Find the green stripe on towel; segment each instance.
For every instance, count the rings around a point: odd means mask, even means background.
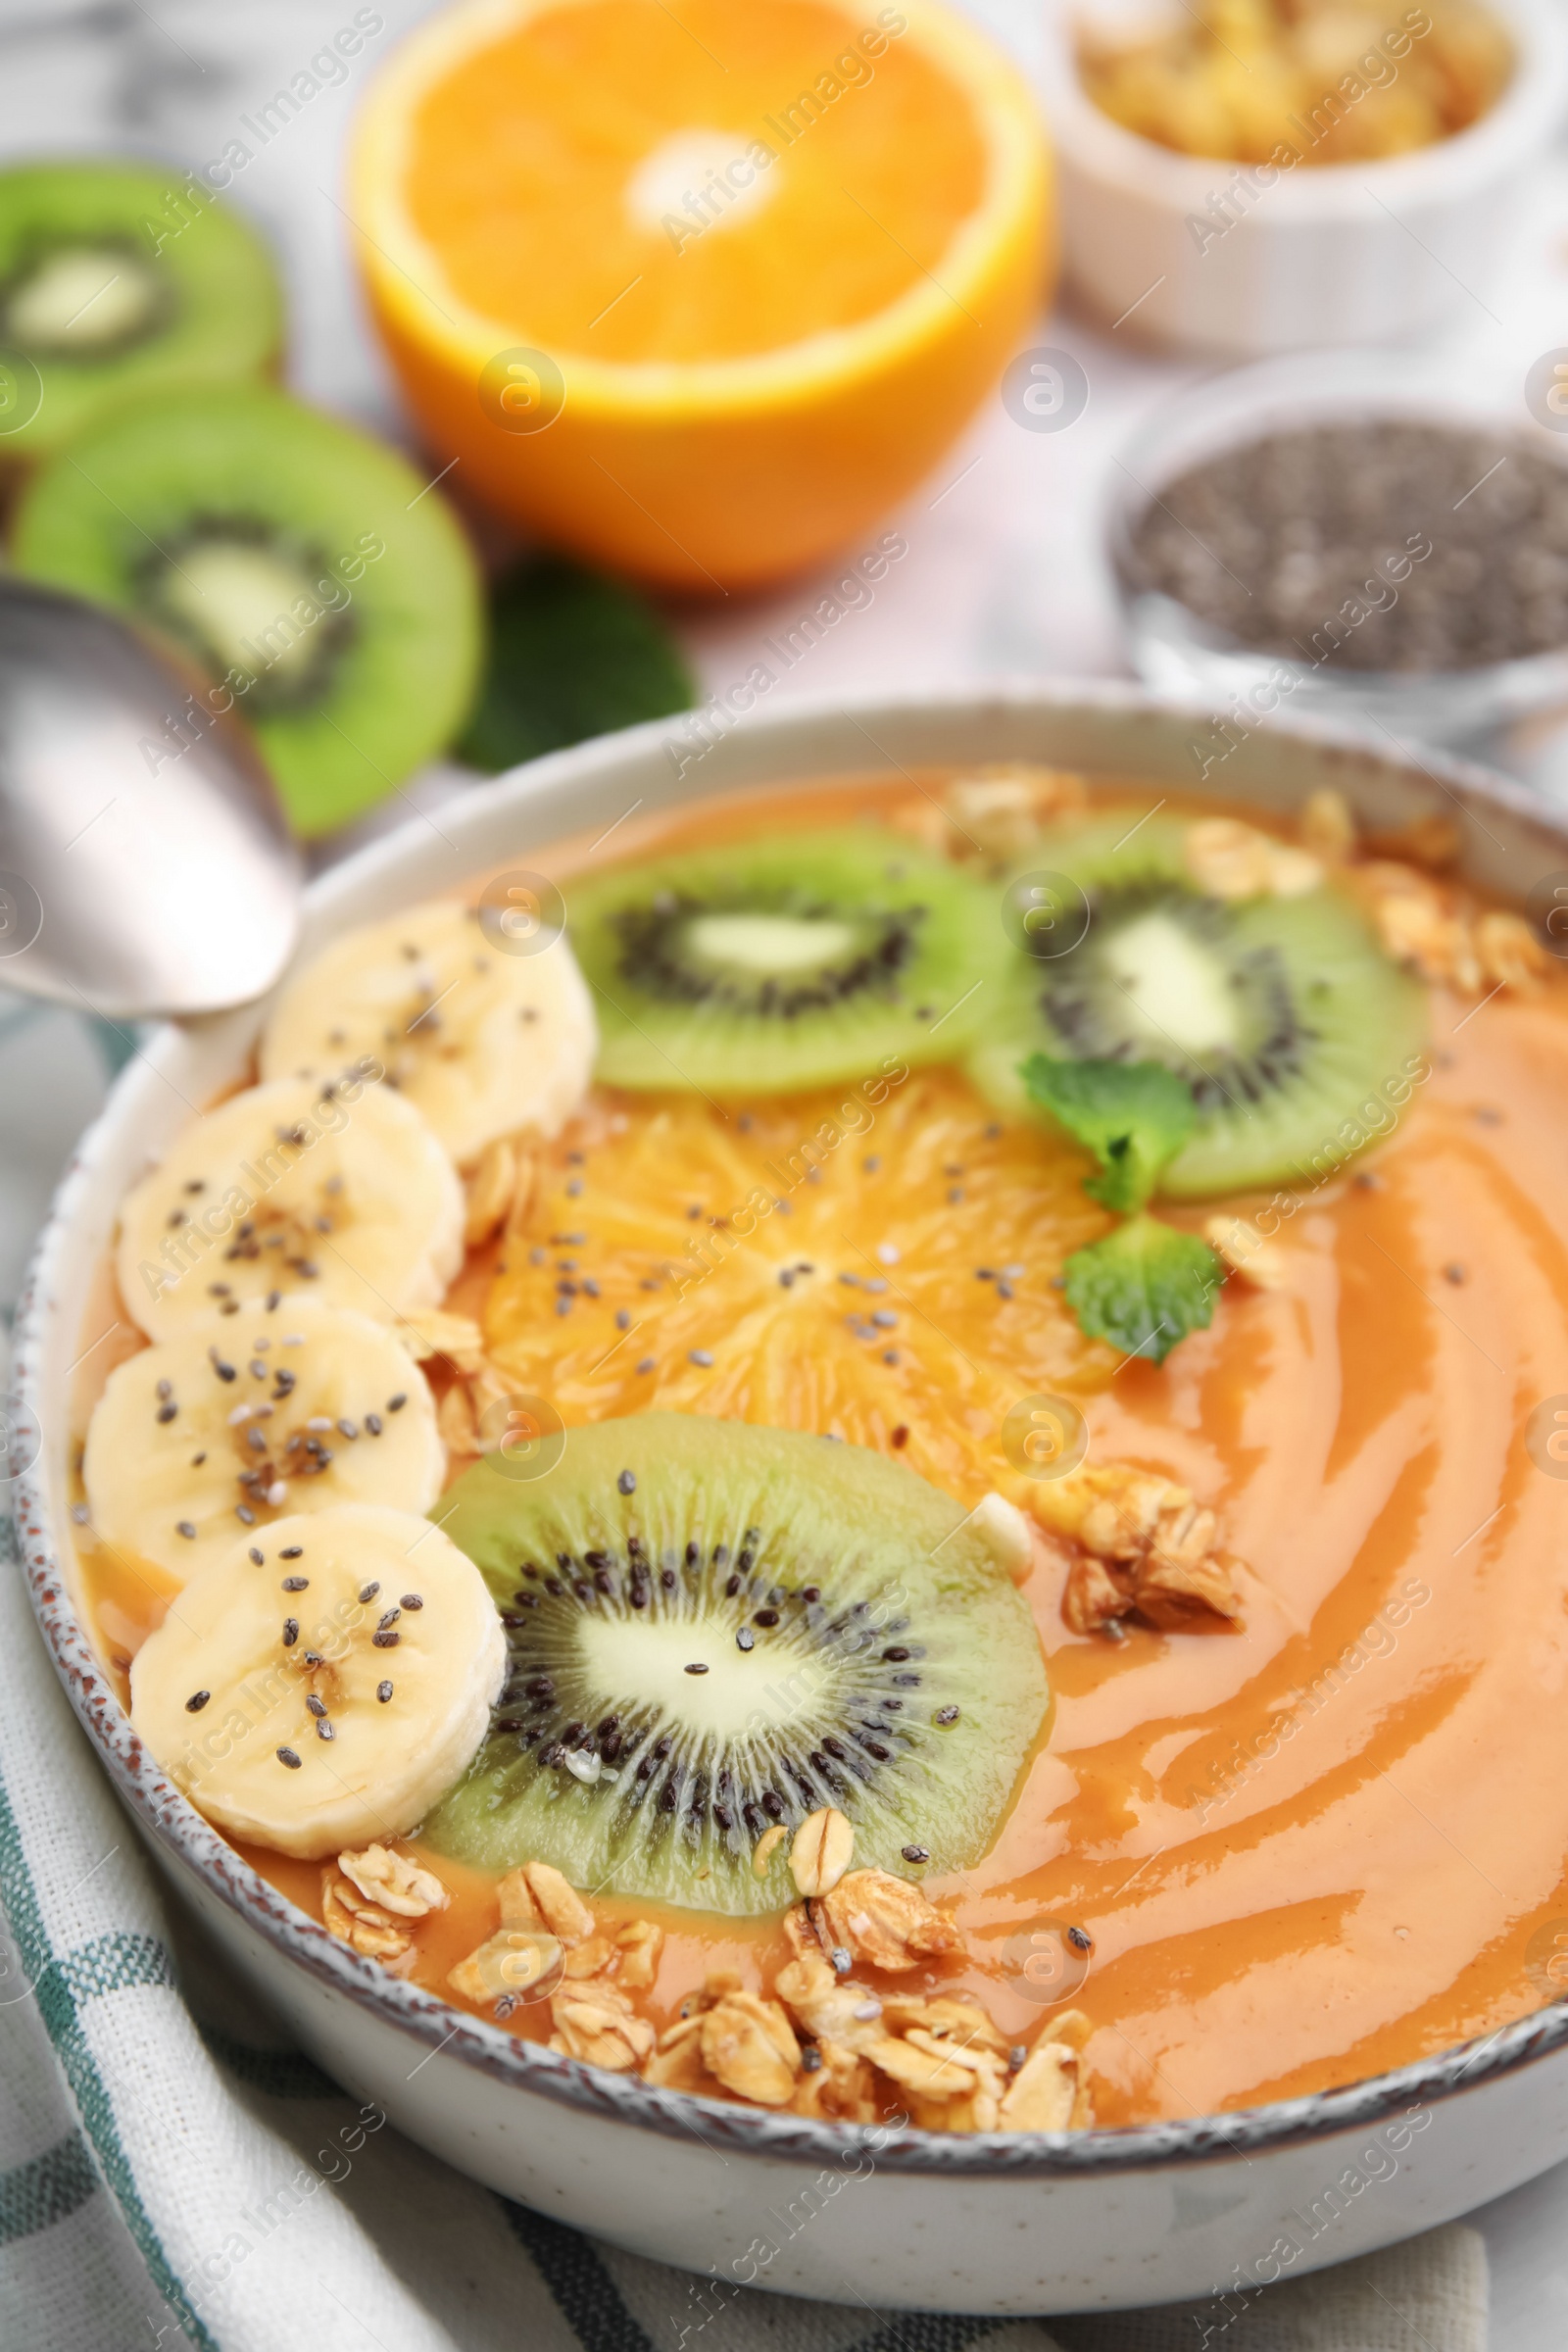
[[[0,2174],[0,2244],[8,2244],[36,2233],[71,2216],[99,2188],[99,2179],[80,2132],[74,2130],[41,2155]]]
[[[34,1984],[39,2011],[75,2100],[97,2165],[113,2192],[152,2278],[198,2352],[221,2352],[217,2340],[190,2307],[144,2205],[118,2129],[110,2096],[84,2034],[74,1977],[79,1977],[87,1995],[119,1988],[122,1984],[172,1983],[167,1954],[155,1962],[163,1947],[149,1936],[100,1937],[74,1956],[54,1953],[37,1901],[8,1791],[0,1784],[0,1904],[20,1952],[26,1981]],[[14,1532],[8,1522],[0,1532],[0,1558],[15,1562]]]

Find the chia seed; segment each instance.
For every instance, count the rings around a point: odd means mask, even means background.
[[[1412,673],[1465,669],[1548,652],[1568,644],[1568,468],[1502,432],[1409,418],[1364,418],[1277,431],[1197,466],[1162,488],[1133,525],[1128,586],[1171,598],[1201,622],[1242,644],[1340,670]]]

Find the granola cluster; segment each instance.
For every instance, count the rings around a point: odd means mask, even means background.
[[[410,1960],[415,1947],[414,1925],[448,1906],[451,1897],[439,1879],[405,1855],[375,1842],[363,1849],[343,1851],[322,1869],[322,1915],[327,1931],[362,1956],[391,1967]]]
[[[1206,1617],[1238,1621],[1242,1607],[1229,1565],[1221,1550],[1216,1513],[1199,1505],[1186,1486],[1127,1465],[1091,1466],[1043,1489],[1037,1509],[1054,1534],[1072,1546],[1062,1602],[1063,1618],[1078,1634],[1102,1631],[1135,1613],[1161,1630],[1179,1630]]]
[[[842,1972],[843,1946],[828,1957],[802,1907],[785,1922],[795,1956],[775,1976],[771,1997],[746,1992],[733,1971],[713,1971],[674,2024],[665,2030],[643,2075],[651,2083],[710,2095],[718,2088],[751,2103],[825,2121],[874,2122],[892,2103],[919,2129],[957,2132],[1082,2130],[1093,2121],[1080,2056],[1091,2027],[1081,2012],[1067,2011],[1043,2028],[1033,2046],[1009,2044],[980,2004],[966,1995],[881,1992]]]
[[[453,1458],[475,1458],[486,1449],[487,1440],[480,1432],[479,1419],[490,1404],[509,1396],[508,1385],[486,1355],[480,1325],[470,1317],[441,1309],[423,1309],[401,1317],[398,1327],[399,1335],[417,1360],[435,1359],[452,1376],[438,1405],[438,1425],[444,1443]]]
[[[933,852],[963,861],[999,867],[1023,854],[1046,828],[1086,814],[1089,804],[1086,780],[1077,773],[1022,763],[983,766],[943,786],[940,795],[929,793],[896,810],[892,823]]]
[[[1339,793],[1325,789],[1311,796],[1302,813],[1302,835],[1327,861],[1345,867],[1344,879],[1369,912],[1387,954],[1431,983],[1444,985],[1466,997],[1482,997],[1502,988],[1526,994],[1540,987],[1553,961],[1527,919],[1517,913],[1481,907],[1449,875],[1463,846],[1457,826],[1447,817],[1428,815],[1398,832],[1361,836],[1347,803]]]
[[[1227,902],[1240,902],[1265,896],[1296,898],[1317,887],[1325,877],[1323,863],[1308,851],[1281,844],[1276,838],[1237,818],[1200,819],[1188,827],[1184,838],[1184,859],[1195,885],[1209,896]]]
[[[967,1995],[881,1990],[854,1974],[860,1967],[893,1977],[962,1952],[961,1938],[946,1912],[913,1884],[877,1869],[850,1870],[854,1829],[834,1808],[821,1808],[796,1831],[789,1860],[801,1898],[783,1918],[790,1956],[765,1990],[749,1990],[738,1971],[715,1968],[662,2033],[638,2004],[656,1980],[663,1932],[650,1921],[609,1929],[554,1867],[532,1862],[502,1879],[499,1929],[451,1972],[448,1982],[464,1998],[507,2017],[522,1998],[549,2000],[552,2050],[613,2072],[636,2073],[654,2086],[737,2100],[819,2120],[870,2122],[899,2106],[923,2130],[1083,2130],[1093,2120],[1080,2061],[1090,2023],[1077,2011],[1050,2020],[1032,2044],[1009,2044],[980,2004]]]

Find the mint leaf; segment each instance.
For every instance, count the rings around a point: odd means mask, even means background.
[[[689,709],[695,697],[694,681],[674,639],[654,608],[634,591],[561,558],[549,556],[529,560],[500,579],[491,592],[486,674],[458,755],[477,766],[495,771],[608,731]]]
[[[1202,1241],[1142,1213],[1099,1241],[1071,1253],[1063,1267],[1064,1294],[1080,1327],[1088,1336],[1103,1338],[1130,1355],[1141,1355],[1158,1364],[1191,1330],[1209,1326],[1214,1293],[1223,1279],[1223,1267],[1215,1252]]]
[[[1028,1094],[1100,1159],[1102,1174],[1085,1180],[1085,1191],[1107,1206],[1125,1214],[1142,1208],[1155,1188],[1160,1173],[1186,1142],[1198,1119],[1191,1087],[1160,1063],[1059,1059],[1036,1053],[1021,1067]]]

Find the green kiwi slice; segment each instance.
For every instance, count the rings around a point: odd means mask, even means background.
[[[259,235],[198,184],[141,163],[72,160],[0,171],[0,350],[7,354],[8,394],[0,403],[0,460],[10,464],[43,459],[77,434],[88,422],[128,399],[192,383],[237,382],[275,365],[281,342],[282,305],[272,260]]]
[[[477,1463],[442,1498],[440,1524],[484,1572],[507,1626],[511,1671],[490,1737],[465,1781],[423,1830],[439,1849],[497,1872],[534,1858],[550,1861],[574,1884],[731,1916],[777,1911],[795,1897],[784,1846],[760,1880],[751,1859],[764,1831],[833,1804],[855,1825],[855,1862],[908,1874],[920,1856],[937,1872],[970,1864],[991,1844],[1047,1711],[1046,1672],[1029,1609],[956,1503],[891,1458],[816,1436],[665,1412],[572,1430],[548,1476],[517,1479],[502,1454]]]
[[[236,709],[254,727],[298,832],[323,834],[371,806],[449,740],[464,719],[476,680],[481,635],[479,578],[466,538],[439,495],[396,453],[270,388],[249,385],[178,392],[135,404],[93,427],[29,480],[18,507],[11,553],[16,570],[139,616],[181,645],[211,681],[210,710]],[[200,702],[147,755],[155,773],[204,722]]]
[[[955,868],[883,831],[790,834],[658,859],[568,888],[568,918],[576,954],[597,995],[601,1033],[600,1078],[630,1089],[696,1089],[717,1096],[787,1092],[862,1076],[895,1057],[910,1065],[957,1057],[983,1018],[1007,954],[1004,937],[974,883]]]
[[[1200,892],[1184,865],[1184,824],[1154,816],[1130,832],[1125,817],[1094,820],[1044,839],[1030,858],[1031,873],[1065,876],[1083,896],[1048,940],[1082,934],[1059,955],[1017,954],[998,1019],[969,1056],[969,1072],[990,1100],[1010,1112],[1029,1107],[1019,1067],[1034,1051],[1063,1058],[1160,1062],[1190,1082],[1200,1114],[1193,1136],[1162,1173],[1159,1190],[1173,1198],[1205,1197],[1285,1180],[1344,1159],[1394,1125],[1394,1105],[1407,1099],[1426,1030],[1426,991],[1385,955],[1356,906],[1329,883],[1297,897],[1224,902]],[[1019,872],[1007,884],[1013,894],[1028,889],[1029,877]]]

